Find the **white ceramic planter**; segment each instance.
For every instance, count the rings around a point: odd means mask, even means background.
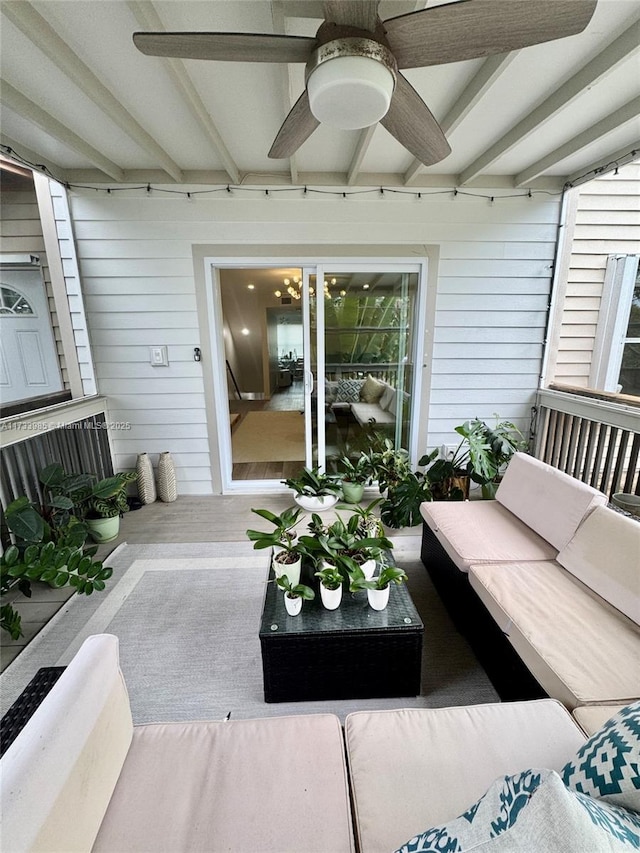
[[[302,560],[300,556],[295,563],[286,564],[278,561],[276,556],[284,550],[274,545],[274,552],[272,560],[272,565],[276,578],[286,574],[291,585],[296,587],[300,582]]]
[[[340,605],[342,597],[342,592],[343,588],[341,584],[337,589],[333,590],[327,589],[321,582],[320,586],[320,590],[322,603],[326,610],[336,610]]]
[[[387,587],[381,590],[373,589],[368,589],[367,592],[369,605],[375,610],[380,611],[385,609],[388,603],[390,591],[390,585],[387,585]]]
[[[284,596],[285,607],[289,615],[294,616],[298,615],[301,612],[303,600],[301,597],[290,598],[286,592]]]
[[[331,508],[338,502],[338,495],[331,495],[313,496],[294,494],[294,500],[299,506],[307,511],[314,512],[321,512]]]
[[[368,580],[372,579],[375,572],[376,567],[376,563],[375,559],[370,559],[363,563],[360,567],[366,579]]]

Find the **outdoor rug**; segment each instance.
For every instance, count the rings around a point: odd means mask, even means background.
[[[234,430],[232,440],[233,462],[238,463],[305,460],[305,448],[304,417],[299,411],[249,411]]]
[[[261,658],[258,633],[267,576],[268,554],[252,550],[250,542],[167,545],[121,545],[107,561],[115,570],[107,591],[100,595],[72,597],[1,676],[3,714],[40,667],[67,664],[88,635],[105,632],[119,637],[121,662],[130,697],[135,723],[225,718],[229,713],[233,719],[330,711],[343,718],[354,710],[449,706],[499,701],[498,696],[461,635],[455,630],[438,597],[419,558],[419,536],[397,537],[394,557],[409,575],[408,587],[425,626],[421,696],[384,699],[265,704],[263,697]]]

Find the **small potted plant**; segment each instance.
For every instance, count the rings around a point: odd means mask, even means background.
[[[355,463],[349,457],[345,456],[340,460],[339,465],[341,470],[342,490],[344,501],[350,504],[358,504],[362,499],[365,487],[371,482],[372,473],[371,458],[366,454],[361,454]]]
[[[284,600],[287,613],[292,616],[296,616],[301,612],[303,600],[312,600],[316,597],[314,591],[309,587],[303,584],[292,584],[286,574],[276,578],[276,583],[284,592]]]
[[[134,472],[123,472],[100,481],[92,485],[91,492],[86,501],[86,522],[94,542],[103,543],[111,541],[118,536],[121,515],[129,510],[126,491],[128,484],[136,481],[138,475]]]
[[[337,509],[348,509],[359,518],[357,529],[357,533],[363,538],[384,536],[383,528],[380,520],[374,513],[374,509],[383,502],[383,497],[378,497],[365,506],[360,505],[346,506],[342,506],[338,505]]]
[[[292,584],[297,585],[300,580],[302,557],[302,553],[297,544],[297,535],[294,530],[301,513],[301,509],[292,507],[287,509],[278,515],[266,509],[252,509],[253,512],[273,524],[275,528],[271,533],[249,529],[245,532],[255,549],[273,548],[272,564],[276,577],[286,575]]]
[[[338,608],[341,602],[343,586],[343,577],[336,565],[325,561],[322,568],[314,573],[320,579],[320,591],[322,603],[325,608],[329,610],[334,610]]]
[[[318,467],[311,469],[303,468],[298,476],[281,481],[294,491],[294,499],[299,506],[308,511],[316,512],[325,510],[334,506],[341,492],[340,484],[336,476],[322,473]]]
[[[355,591],[367,589],[368,603],[374,610],[381,611],[385,609],[388,603],[390,592],[390,583],[399,584],[407,580],[407,576],[405,572],[397,566],[391,565],[383,565],[378,575],[371,579],[367,579],[363,576],[354,578],[351,585],[351,589]]]

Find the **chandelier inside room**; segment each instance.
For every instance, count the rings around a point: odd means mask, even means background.
[[[297,275],[292,278],[283,278],[283,283],[284,291],[295,300],[300,300],[302,293],[302,284],[301,280]],[[342,297],[346,296],[347,291],[342,289],[338,292],[331,292],[330,287],[337,285],[337,280],[335,277],[328,280],[324,279],[323,287],[325,298],[330,299],[338,296]],[[279,289],[275,291],[275,296],[279,298],[283,295],[283,291]],[[314,286],[309,286],[309,294],[313,296],[315,292]]]

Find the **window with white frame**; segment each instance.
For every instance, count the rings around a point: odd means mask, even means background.
[[[595,388],[640,397],[640,275],[638,255],[610,255],[608,258],[597,333],[594,348],[590,385]]]

